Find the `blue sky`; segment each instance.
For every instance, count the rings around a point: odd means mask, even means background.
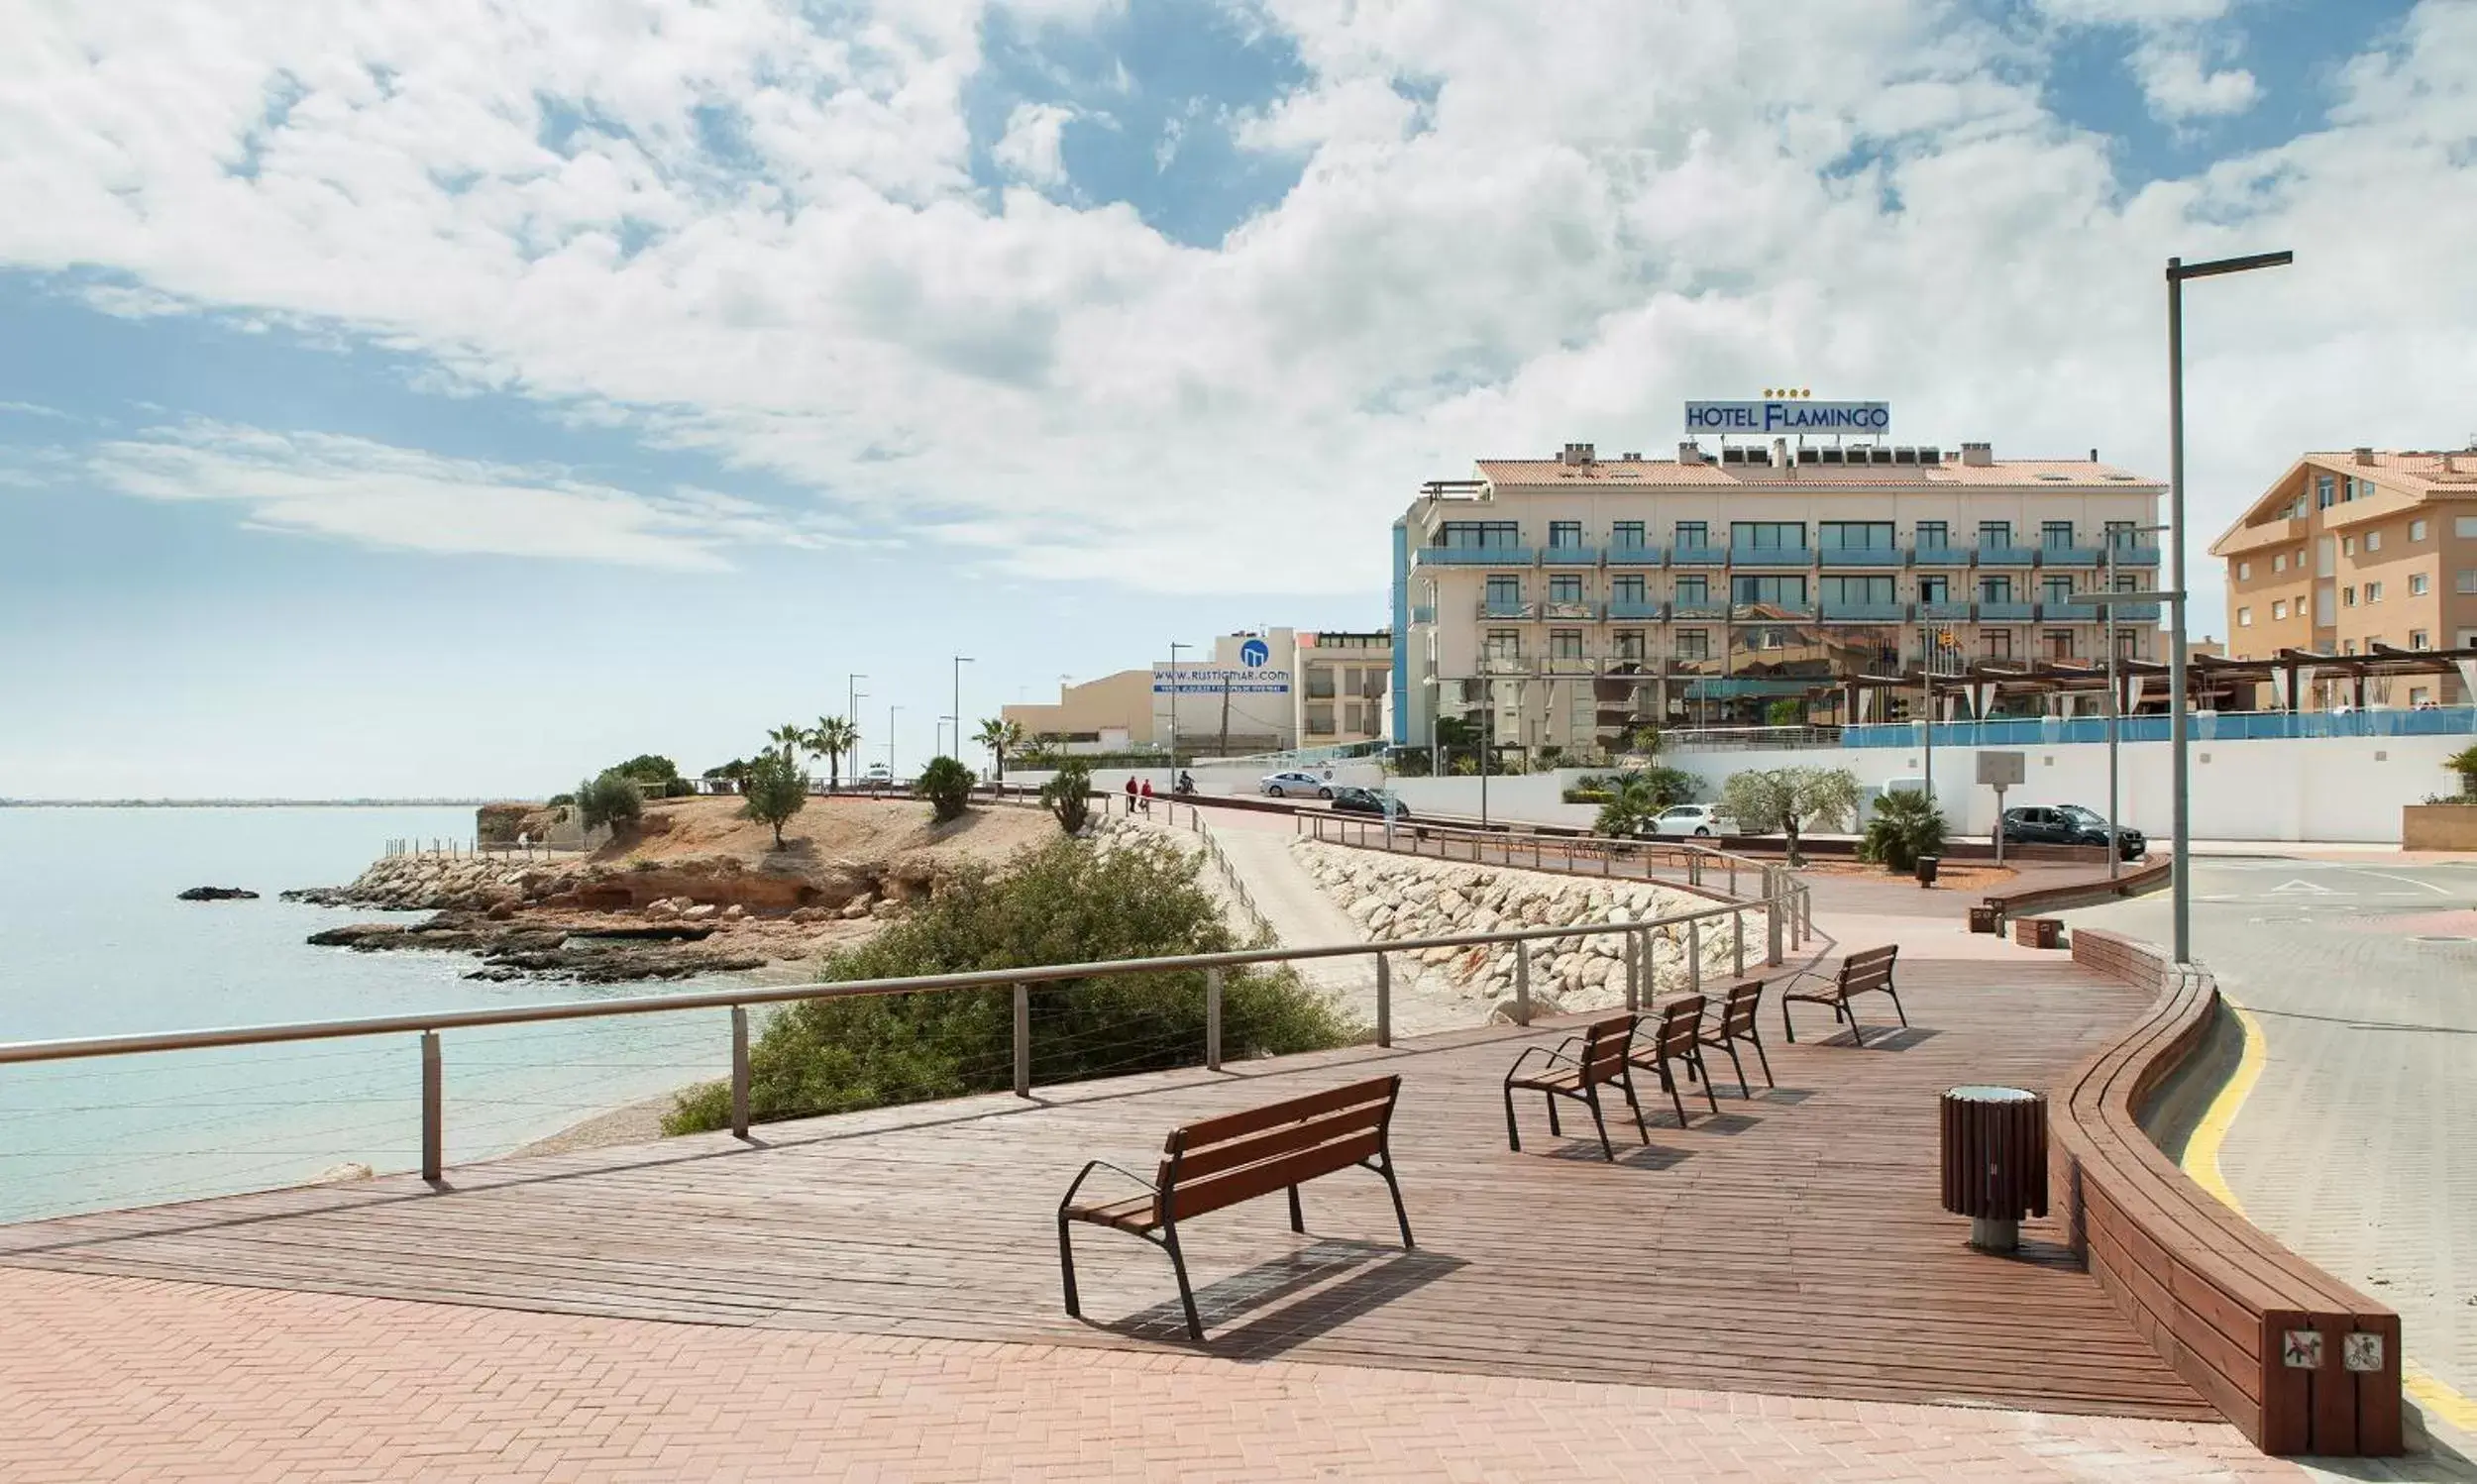
[[[1685,395],[1743,395],[1786,372],[1842,395],[1890,397],[1913,436],[2030,454],[2086,449],[2161,474],[2156,268],[2165,254],[2298,248],[2284,282],[2213,285],[2193,323],[2196,525],[2207,540],[2303,447],[2458,443],[2477,287],[2469,280],[2477,23],[2469,0],[1886,0],[1870,7],[1577,2],[1553,28],[1510,0],[999,0],[961,5],[661,3],[554,29],[482,6],[148,4],[33,7],[23,81],[1,97],[0,370],[0,795],[536,794],[643,749],[700,768],[746,751],[770,724],[842,708],[847,672],[866,672],[863,732],[907,766],[924,756],[960,651],[967,717],[1245,625],[1374,626],[1384,619],[1385,528],[1421,480],[1573,438],[1663,448]],[[2348,229],[2409,211],[2422,233]]]

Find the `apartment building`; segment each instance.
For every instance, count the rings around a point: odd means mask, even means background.
[[[1998,460],[1984,442],[1947,450],[1807,433],[1747,442],[1681,443],[1674,459],[1601,458],[1590,443],[1569,444],[1552,459],[1480,460],[1474,479],[1431,482],[1394,525],[1395,744],[1427,746],[1440,713],[1478,721],[1492,709],[1499,743],[1588,757],[1616,751],[1640,724],[1739,724],[1772,720],[1783,699],[1813,720],[1899,719],[1922,699],[1915,690],[1859,700],[1848,679],[1953,672],[1977,661],[2104,663],[2107,627],[2095,598],[2110,580],[2119,591],[2157,588],[2159,481],[2088,459]],[[2117,605],[2118,653],[2143,660],[2163,655],[2156,603]]]
[[[2385,650],[2462,650],[2477,647],[2477,452],[2393,452],[2363,447],[2336,453],[2308,453],[2296,461],[2209,549],[2227,563],[2228,652],[2238,659],[2271,659],[2288,649],[2326,655],[2371,656]],[[2378,682],[2375,700],[2390,705],[2471,704],[2468,687],[2458,676],[2442,674]],[[2323,709],[2353,698],[2353,686],[2326,682],[2303,689],[2296,709]]]
[[[1297,745],[1305,749],[1386,740],[1391,731],[1392,635],[1387,630],[1351,632],[1328,631],[1299,633],[1296,655]]]

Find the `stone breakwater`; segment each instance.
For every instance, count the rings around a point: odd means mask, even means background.
[[[1714,905],[1707,898],[1651,885],[1434,861],[1300,840],[1291,847],[1300,864],[1372,943],[1553,926],[1654,919]],[[1462,948],[1432,948],[1394,959],[1397,988],[1426,999],[1456,999],[1501,1019],[1511,1011],[1518,952],[1528,952],[1535,1014],[1622,1006],[1625,994],[1624,942],[1617,933],[1594,936]],[[1652,997],[1689,989],[1688,932],[1683,924],[1654,929]],[[1713,994],[1733,976],[1737,958],[1726,918],[1707,922],[1701,935],[1703,984]],[[1764,911],[1747,913],[1746,938],[1750,973],[1761,961],[1766,929]]]

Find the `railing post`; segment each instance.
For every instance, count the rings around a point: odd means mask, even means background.
[[[1389,1048],[1392,1044],[1391,1006],[1391,980],[1388,955],[1380,952],[1375,955],[1376,997],[1376,1011],[1375,1028],[1377,1045],[1381,1048]]]
[[[1529,940],[1519,940],[1515,945],[1517,949],[1515,1022],[1527,1026],[1530,1022],[1532,1006],[1530,985]]]
[[[1783,963],[1783,914],[1794,909],[1785,872],[1774,871],[1766,891],[1767,910],[1767,965],[1777,967]]]
[[[1744,907],[1740,906],[1732,915],[1734,963],[1734,975],[1742,980],[1746,970],[1746,948],[1744,926]]]
[[[1640,946],[1637,932],[1629,930],[1623,935],[1626,979],[1627,1006],[1628,1011],[1640,1011],[1642,1005]]]
[[[1688,963],[1688,992],[1699,995],[1702,991],[1702,969],[1700,945],[1701,921],[1699,917],[1689,922],[1687,951]]]
[[[422,1103],[421,1173],[425,1181],[436,1183],[443,1179],[443,1073],[440,1038],[436,1030],[424,1030],[420,1042]]]
[[[730,1096],[732,1133],[743,1140],[748,1137],[750,1116],[750,1066],[747,1010],[745,1007],[733,1006],[730,1009],[732,1042]]]
[[[1206,969],[1206,1055],[1208,1070],[1221,1071],[1223,1059],[1223,1027],[1222,1022],[1223,975],[1219,968]]]
[[[1738,881],[1736,857],[1730,856],[1728,866],[1728,893],[1734,899],[1738,894]]]
[[[1029,1097],[1031,1084],[1031,1048],[1029,985],[1019,984],[1014,987],[1013,1016],[1014,1090],[1019,1097]]]

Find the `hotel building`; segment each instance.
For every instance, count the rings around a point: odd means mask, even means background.
[[[1491,708],[1498,744],[1584,758],[1615,753],[1641,724],[1761,724],[1785,700],[1811,721],[1896,720],[1912,713],[1919,692],[1847,682],[2029,662],[2104,663],[2107,626],[2096,603],[2113,550],[2117,589],[2157,589],[2159,481],[2088,459],[1997,459],[1983,442],[1952,450],[1807,434],[1678,446],[1675,459],[1601,458],[1592,444],[1570,444],[1552,459],[1481,460],[1474,479],[1429,483],[1393,527],[1395,745],[1428,746],[1439,714],[1480,722]],[[2141,660],[2164,654],[2156,603],[2119,605],[2118,653]],[[1804,413],[1799,403],[1726,405]]]
[[[2291,466],[2209,549],[2226,562],[2229,655],[2240,660],[2278,660],[2284,653],[2366,658],[2388,652],[2477,649],[2477,452],[2393,452],[2359,448],[2344,453],[2307,453]],[[2377,678],[2369,701],[2396,706],[2471,704],[2468,685],[2456,673]],[[2301,686],[2292,709],[2322,709],[2355,699],[2356,686],[2344,678]]]

